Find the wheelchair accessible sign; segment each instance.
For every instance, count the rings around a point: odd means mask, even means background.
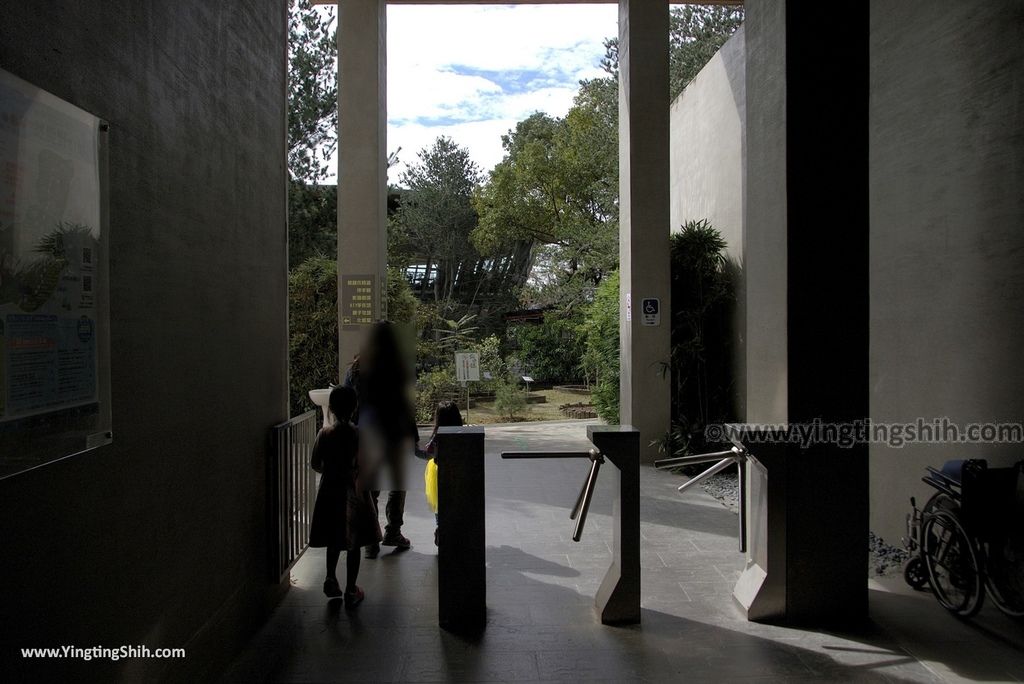
[[[660,325],[661,316],[660,309],[660,300],[657,298],[643,298],[641,304],[641,321],[643,326],[656,326]]]

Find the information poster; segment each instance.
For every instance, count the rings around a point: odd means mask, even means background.
[[[109,441],[109,378],[105,348],[107,290],[103,232],[102,123],[97,117],[0,70],[0,478]]]
[[[374,309],[375,295],[375,276],[371,274],[365,275],[346,275],[342,277],[341,288],[342,303],[341,308],[341,323],[342,329],[351,330],[371,325],[376,321]]]

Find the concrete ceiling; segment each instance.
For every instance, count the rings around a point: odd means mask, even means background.
[[[490,4],[503,5],[530,4],[536,5],[555,4],[617,4],[619,0],[527,0],[523,1],[517,0],[387,0],[388,4],[405,5],[457,5],[461,4],[470,5],[486,5]],[[700,4],[731,6],[740,6],[744,5],[744,0],[701,0]],[[311,0],[313,5],[338,5],[338,0]]]

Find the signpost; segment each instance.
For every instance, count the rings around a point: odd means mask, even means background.
[[[455,352],[456,375],[458,380],[466,390],[466,423],[469,423],[469,397],[468,382],[478,382],[480,379],[479,356],[479,352],[474,352],[465,351],[461,352]]]

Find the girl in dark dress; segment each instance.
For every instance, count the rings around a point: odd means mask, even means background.
[[[357,431],[350,421],[356,405],[356,394],[350,387],[338,386],[333,389],[329,397],[329,408],[336,422],[321,429],[313,446],[311,464],[315,471],[322,473],[310,528],[310,547],[326,547],[326,577],[323,587],[325,595],[332,598],[343,595],[335,572],[341,551],[347,550],[346,564],[347,572],[344,600],[349,607],[357,606],[364,598],[364,591],[355,584],[360,566],[360,548],[381,541],[381,534],[367,491],[362,488],[358,480],[358,461],[359,439]]]

